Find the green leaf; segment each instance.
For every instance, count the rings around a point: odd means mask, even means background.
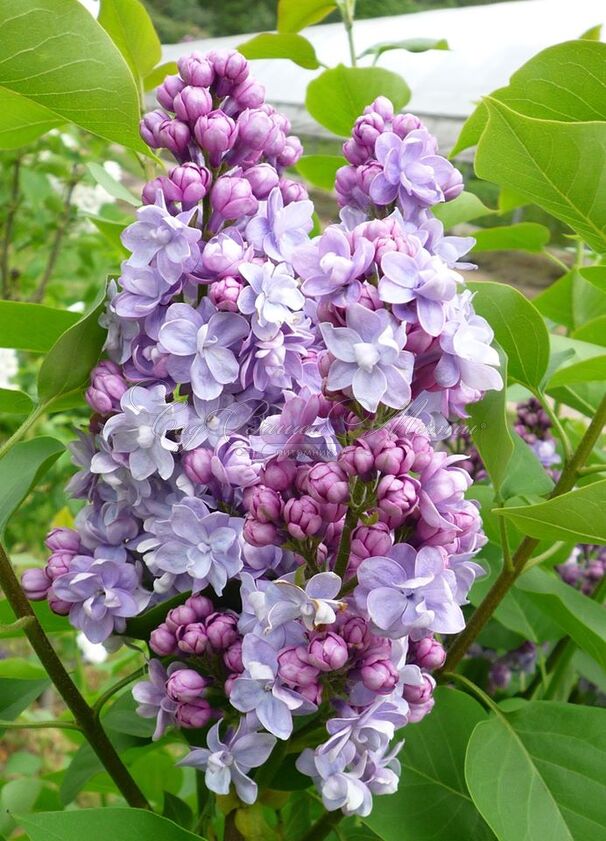
[[[606,379],[606,355],[595,357],[560,368],[553,374],[548,383],[548,388],[553,388],[581,382],[586,382],[597,381]]]
[[[436,205],[432,208],[432,212],[442,223],[447,230],[456,225],[471,221],[487,215],[496,213],[497,211],[486,206],[475,194],[465,191],[463,191],[460,195],[451,201]]]
[[[602,24],[598,24],[588,29],[582,34],[579,37],[584,40],[600,41],[601,39]]]
[[[178,67],[175,61],[170,61],[157,66],[144,80],[144,89],[146,93],[161,85],[167,75],[176,75],[178,72]]]
[[[321,20],[337,8],[336,3],[329,0],[278,0],[277,17],[277,28],[280,33],[298,32],[302,29]]]
[[[369,68],[349,67],[340,64],[336,67],[325,71],[308,85],[306,96],[306,108],[316,121],[337,135],[346,136],[350,133],[355,119],[362,114],[364,108],[380,95],[390,99],[396,111],[401,109],[410,99],[410,90],[402,78],[397,74],[382,68],[373,67]]]
[[[296,164],[297,171],[308,181],[312,184],[325,190],[330,191],[334,189],[336,174],[338,169],[346,164],[345,160],[342,156],[330,155],[305,155]]]
[[[166,791],[164,794],[164,801],[163,816],[171,820],[175,823],[187,829],[191,829],[193,822],[193,812],[189,805],[183,800],[170,792]]]
[[[42,602],[35,602],[31,605],[35,613],[43,628],[47,634],[69,633],[72,629],[66,618],[52,612],[46,600]],[[15,615],[6,598],[0,601],[0,625],[9,625],[15,622],[17,617]],[[23,629],[8,629],[0,632],[0,639],[23,638]]]
[[[574,329],[574,318],[572,300],[574,271],[565,274],[537,295],[532,301],[541,314],[555,322],[570,329]]]
[[[532,389],[539,386],[547,369],[549,358],[549,334],[542,318],[534,306],[519,291],[508,285],[494,282],[469,282],[467,286],[475,292],[474,305],[476,311],[486,319],[494,331],[496,340],[508,356],[508,376]]]
[[[569,41],[548,48],[537,54],[512,75],[508,85],[493,92],[491,98],[505,103],[520,114],[540,119],[567,122],[587,122],[606,119],[605,99],[606,91],[603,81],[603,71],[606,49],[604,44]],[[450,156],[478,143],[488,120],[488,111],[483,100],[466,122]]]
[[[127,64],[105,31],[80,3],[70,0],[4,0],[0,6],[0,26],[3,36],[3,59],[0,65],[0,85],[47,109],[60,121],[70,121],[95,134],[143,153],[148,151],[138,134],[139,104],[137,87]],[[46,130],[43,123],[39,134]]]
[[[88,170],[95,181],[110,195],[133,206],[137,207],[141,205],[141,201],[121,183],[115,179],[107,172],[103,166],[94,162],[91,162],[86,165]]]
[[[64,451],[64,447],[62,443],[51,437],[39,437],[14,445],[0,460],[0,536],[3,532],[6,524],[13,513],[19,506],[30,490]]]
[[[160,61],[162,54],[161,45],[151,20],[143,4],[138,0],[101,0],[98,20],[120,51],[130,68],[135,79],[145,79]]]
[[[45,107],[14,92],[5,87],[0,87],[0,97],[2,101],[2,107],[0,111],[0,149],[15,149],[30,143],[51,129],[61,124],[63,120]]]
[[[606,669],[606,611],[603,606],[564,582],[552,572],[535,566],[519,578],[516,587],[524,592],[534,605],[553,621],[557,622],[565,634],[571,637],[577,645],[597,662],[602,669]]]
[[[11,721],[17,718],[29,705],[34,702],[51,683],[46,677],[34,676],[19,677],[19,671],[13,677],[9,672],[7,677],[0,673],[0,720]]]
[[[531,702],[514,711],[494,716],[478,724],[470,739],[465,765],[465,777],[475,804],[501,841],[564,841],[601,841],[606,831],[606,710],[549,702]]]
[[[480,704],[468,695],[450,688],[440,687],[436,691],[436,705],[432,713],[406,732],[406,742],[399,758],[403,765],[399,788],[395,794],[374,799],[372,813],[362,820],[385,841],[420,841],[433,838],[448,841],[486,841],[495,837],[472,803],[464,778],[464,765],[467,743],[475,727],[488,718]]]
[[[5,347],[38,352],[46,352],[67,329],[78,321],[79,315],[70,311],[55,309],[37,304],[25,303],[13,301],[0,301],[0,346]]]
[[[521,207],[522,207],[528,203],[523,197],[506,187],[502,187],[499,193],[498,204],[499,213],[504,214]]]
[[[0,414],[28,414],[34,409],[34,404],[30,397],[25,393],[19,390],[0,388]]]
[[[507,474],[509,462],[514,452],[514,445],[507,418],[507,391],[505,387],[499,391],[487,391],[480,402],[473,404],[468,408],[471,420],[471,432],[473,441],[481,456],[487,471],[497,492],[500,492],[501,485]],[[502,350],[498,347],[501,363],[501,371],[504,381],[507,382],[507,359]]]
[[[603,514],[606,507],[606,479],[582,487],[541,503],[534,505],[496,509],[494,513],[501,514],[513,523],[522,532],[532,537],[554,541],[560,540],[594,544],[606,544],[606,519]]]
[[[382,42],[368,48],[361,53],[357,58],[362,58],[371,55],[376,57],[375,62],[383,53],[394,50],[404,50],[413,53],[420,53],[432,50],[450,50],[447,39],[415,38],[394,42]]]
[[[155,729],[155,721],[148,719],[144,719],[136,713],[137,702],[136,704],[129,687],[108,709],[103,718],[104,725],[113,731],[143,738],[151,738]]]
[[[490,228],[483,228],[473,232],[476,242],[472,251],[511,250],[522,250],[534,253],[540,253],[549,241],[551,233],[547,227],[533,222],[523,222],[512,225]]]
[[[12,816],[16,812],[26,814],[34,808],[42,789],[42,782],[37,779],[20,778],[11,780],[5,783],[0,792],[0,831],[10,834],[15,827],[15,822]]]
[[[241,44],[236,49],[249,60],[262,59],[289,59],[298,65],[306,69],[316,69],[320,66],[313,46],[304,36],[291,32],[284,32],[280,33],[262,33]]]
[[[147,640],[150,633],[164,621],[169,610],[184,603],[190,593],[185,592],[172,597],[158,604],[141,614],[128,620],[127,619],[126,635],[135,639],[140,639]]]
[[[107,242],[120,257],[128,256],[129,252],[123,245],[121,239],[121,235],[128,223],[119,222],[101,217],[87,216],[99,231]]]
[[[515,496],[522,496],[545,495],[553,489],[554,484],[534,452],[530,447],[517,433],[513,433],[512,437],[514,448],[513,454],[508,463],[508,468],[501,487],[501,495],[505,500]]]
[[[602,315],[587,322],[572,332],[572,338],[599,345],[606,346],[606,315]]]
[[[91,370],[99,358],[107,334],[99,324],[99,318],[105,306],[105,293],[101,299],[88,314],[86,314],[57,340],[44,359],[38,375],[38,392],[41,403],[47,403],[77,389],[85,383]]]
[[[485,103],[489,114],[489,119],[478,146],[475,159],[476,173],[482,178],[511,188],[570,226],[593,248],[599,252],[606,250],[606,122],[563,123],[523,116],[495,99],[487,99]]]
[[[25,829],[32,841],[80,841],[85,838],[89,841],[106,841],[110,838],[114,841],[190,841],[200,841],[200,837],[184,829],[167,819],[143,810],[128,808],[104,808],[102,809],[86,809],[74,811],[38,813],[17,817],[19,825]]]

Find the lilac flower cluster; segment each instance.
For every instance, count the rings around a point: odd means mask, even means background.
[[[296,762],[315,783],[327,808],[362,815],[369,813],[373,796],[395,791],[399,775],[397,730],[422,718],[433,707],[433,671],[446,659],[440,636],[460,632],[468,591],[481,569],[472,559],[484,543],[478,507],[464,496],[472,481],[457,457],[433,446],[425,419],[466,416],[465,406],[502,384],[490,326],[476,313],[459,271],[472,240],[446,236],[430,208],[459,194],[462,177],[436,150],[435,141],[415,117],[395,113],[386,99],[378,98],[358,121],[343,151],[351,164],[336,176],[342,221],[311,237],[313,206],[301,185],[283,175],[303,151],[285,119],[267,104],[244,59],[236,51],[186,56],[158,90],[159,109],[142,119],[141,134],[151,148],[169,150],[177,165],[145,186],[137,219],[122,235],[130,255],[108,293],[106,356],[93,371],[87,397],[94,416],[71,450],[79,470],[70,483],[71,494],[86,501],[72,530],[53,530],[47,541],[52,554],[45,569],[26,572],[24,584],[31,598],[44,599],[95,642],[129,634],[129,618],[166,605],[165,619],[150,633],[149,677],[133,688],[141,715],[156,720],[156,739],[169,727],[208,729],[207,746],[193,749],[183,762],[204,771],[207,788],[224,795],[232,784],[243,803],[254,802],[258,787],[250,773],[267,760],[277,740],[289,740],[297,716],[317,715],[328,731],[325,742],[311,741]]]

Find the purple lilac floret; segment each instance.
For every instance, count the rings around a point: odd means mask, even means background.
[[[253,803],[259,791],[249,772],[265,763],[277,741],[291,738],[298,717],[316,715],[327,736],[300,754],[296,765],[316,786],[327,809],[367,816],[374,796],[396,791],[400,769],[395,732],[429,715],[434,703],[432,672],[444,664],[443,636],[461,631],[468,590],[482,570],[473,559],[485,542],[477,503],[464,497],[472,481],[458,458],[433,445],[425,420],[465,418],[466,406],[502,384],[490,325],[476,313],[462,276],[471,239],[447,236],[430,208],[458,196],[463,184],[457,169],[437,153],[435,140],[415,116],[397,113],[381,96],[358,119],[343,151],[348,163],[336,176],[341,219],[312,238],[313,206],[302,184],[285,176],[303,152],[285,117],[270,107],[241,54],[215,51],[183,57],[157,91],[159,108],[142,118],[141,136],[152,149],[165,149],[176,165],[145,185],[136,220],[122,235],[129,255],[108,290],[106,358],[95,367],[86,396],[95,414],[71,450],[78,470],[68,489],[83,502],[73,529],[53,530],[47,540],[50,556],[44,568],[27,571],[22,582],[30,599],[42,599],[95,642],[128,638],[130,621],[152,607],[159,617],[149,636],[148,676],[132,689],[139,715],[154,721],[155,740],[169,728],[194,730],[196,746],[182,762],[203,772],[208,790]]]

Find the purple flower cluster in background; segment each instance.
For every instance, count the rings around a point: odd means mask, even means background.
[[[327,809],[366,816],[374,796],[396,791],[399,773],[397,730],[420,719],[433,708],[434,671],[446,657],[440,636],[460,632],[469,588],[482,569],[472,560],[485,541],[477,504],[464,498],[472,480],[457,457],[434,445],[423,419],[465,417],[465,406],[502,385],[490,326],[476,313],[460,272],[471,239],[446,236],[430,208],[460,194],[461,174],[437,152],[435,140],[413,115],[397,114],[383,96],[364,110],[343,150],[349,163],[336,174],[341,220],[313,236],[312,206],[302,185],[284,175],[303,152],[286,119],[264,101],[264,92],[237,51],[186,56],[156,92],[160,108],[144,117],[140,133],[151,148],[170,152],[177,164],[145,186],[137,219],[122,235],[130,255],[108,296],[106,356],[93,371],[87,397],[95,417],[71,450],[79,470],[69,487],[84,502],[73,529],[55,529],[46,541],[52,553],[44,570],[27,571],[23,581],[32,599],[44,599],[96,643],[129,632],[129,619],[166,604],[164,618],[150,634],[149,678],[133,687],[140,715],[156,720],[155,739],[169,727],[207,729],[207,746],[195,747],[183,762],[204,771],[207,788],[221,795],[233,788],[244,803],[254,802],[258,787],[249,774],[267,760],[277,741],[289,739],[298,716],[319,715],[327,739],[308,744],[296,765],[314,781]]]

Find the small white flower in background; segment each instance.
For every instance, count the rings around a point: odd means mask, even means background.
[[[18,372],[18,358],[15,350],[7,348],[0,348],[0,388],[15,389],[18,387],[12,382],[12,378],[16,376]]]
[[[85,308],[85,303],[82,301],[77,301],[70,305],[67,309],[70,311],[80,313],[80,312],[84,312]]]
[[[84,661],[93,664],[101,664],[108,658],[108,652],[104,645],[99,643],[100,644],[91,643],[84,634],[81,632],[77,635],[76,640],[77,644],[82,654]]]

